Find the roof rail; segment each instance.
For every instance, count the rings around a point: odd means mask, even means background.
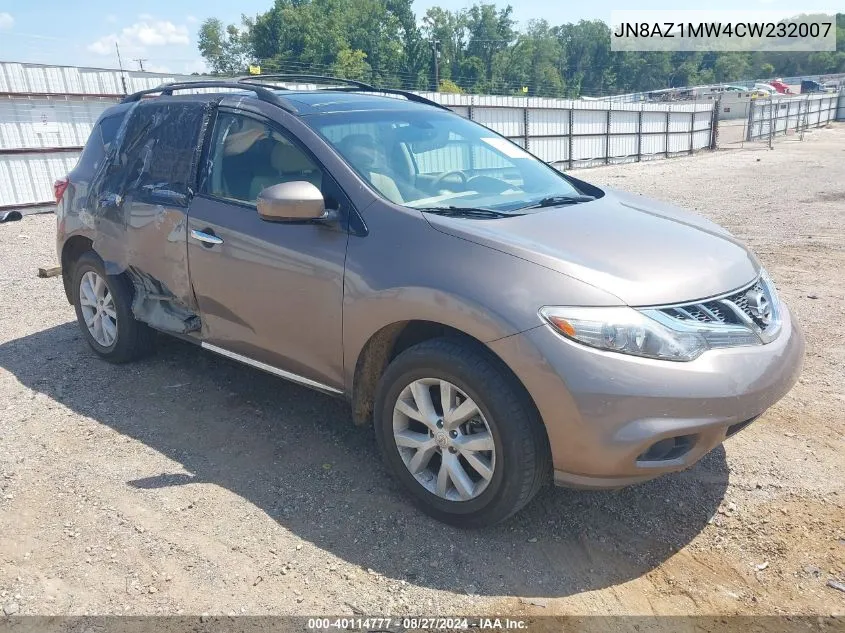
[[[448,107],[409,91],[391,88],[380,88],[360,81],[328,76],[301,74],[262,74],[242,77],[238,79],[238,83],[249,85],[258,85],[262,79],[290,80],[303,80],[312,82],[337,83],[343,84],[346,86],[334,90],[377,92],[405,97],[409,101],[427,105],[450,111]]]
[[[244,83],[250,83],[256,80],[267,79],[290,80],[305,80],[314,83],[338,83],[364,90],[380,91],[378,89],[369,84],[355,80],[328,76],[305,74],[283,74],[265,74],[251,75],[240,78],[236,81]]]
[[[180,82],[164,84],[155,88],[138,91],[123,98],[121,103],[138,102],[144,95],[159,93],[163,96],[171,96],[175,90],[187,90],[201,88],[226,88],[253,91],[258,99],[277,106],[291,113],[296,113],[295,109],[284,101],[271,90],[259,85],[253,85],[245,82],[218,80],[206,80],[204,81]]]
[[[386,88],[376,88],[375,91],[389,94],[393,94],[405,97],[409,101],[436,107],[447,111],[452,112],[450,108],[442,104],[412,92],[400,89]]]

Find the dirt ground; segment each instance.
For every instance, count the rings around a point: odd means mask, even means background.
[[[405,501],[379,461],[372,433],[352,428],[345,404],[165,337],[155,358],[119,368],[98,360],[83,342],[58,278],[37,279],[36,267],[56,264],[53,215],[43,215],[0,226],[0,609],[18,614],[513,614],[845,614],[845,592],[826,583],[845,580],[845,336],[845,125],[774,145],[578,172],[578,177],[676,202],[712,218],[748,242],[768,268],[809,341],[803,376],[794,390],[753,425],[687,471],[617,492],[585,492],[548,488],[521,514],[502,526],[481,531],[458,531],[420,515]]]

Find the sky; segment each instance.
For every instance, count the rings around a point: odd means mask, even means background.
[[[196,46],[198,25],[207,17],[216,17],[227,23],[239,23],[241,13],[252,15],[265,11],[272,5],[272,0],[147,0],[142,3],[118,2],[114,0],[85,0],[78,2],[51,0],[0,0],[0,61],[4,61],[116,68],[115,42],[119,42],[124,68],[138,70],[140,58],[146,70],[173,73],[204,72],[205,66]],[[533,19],[544,19],[553,25],[585,19],[601,19],[609,22],[612,10],[702,9],[703,4],[676,0],[592,0],[588,2],[573,2],[569,0],[511,0],[516,20],[522,25]],[[710,10],[752,9],[797,11],[806,8],[797,0],[712,0],[705,5]],[[413,6],[419,20],[429,7],[437,5],[454,11],[474,5],[471,0],[416,0]],[[845,0],[824,3],[824,7],[842,10]],[[503,7],[508,2],[495,2]]]

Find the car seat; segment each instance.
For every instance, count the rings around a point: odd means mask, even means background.
[[[276,141],[270,155],[270,164],[274,173],[258,174],[253,177],[250,188],[250,199],[255,200],[263,189],[279,183],[298,181],[306,181],[313,184],[320,190],[322,182],[322,175],[320,171],[303,151],[297,147],[285,141]]]
[[[353,166],[357,170],[383,195],[392,202],[401,204],[404,200],[395,180],[385,172],[386,166],[378,163],[384,162],[384,156],[372,136],[365,134],[352,134],[343,138],[338,144],[339,150]]]

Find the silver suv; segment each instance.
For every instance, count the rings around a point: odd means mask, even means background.
[[[387,465],[415,503],[438,519],[466,526],[490,525],[514,514],[547,482],[586,488],[615,488],[688,467],[761,414],[789,390],[801,371],[804,337],[755,256],[727,231],[700,217],[646,198],[595,186],[558,172],[507,139],[414,94],[332,79],[330,88],[294,92],[278,85],[286,76],[265,76],[233,82],[174,84],[130,96],[101,116],[74,171],[57,184],[58,246],[66,292],[90,347],[106,360],[122,363],[152,352],[157,331],[178,336],[210,351],[349,401],[356,425],[372,424]]]

